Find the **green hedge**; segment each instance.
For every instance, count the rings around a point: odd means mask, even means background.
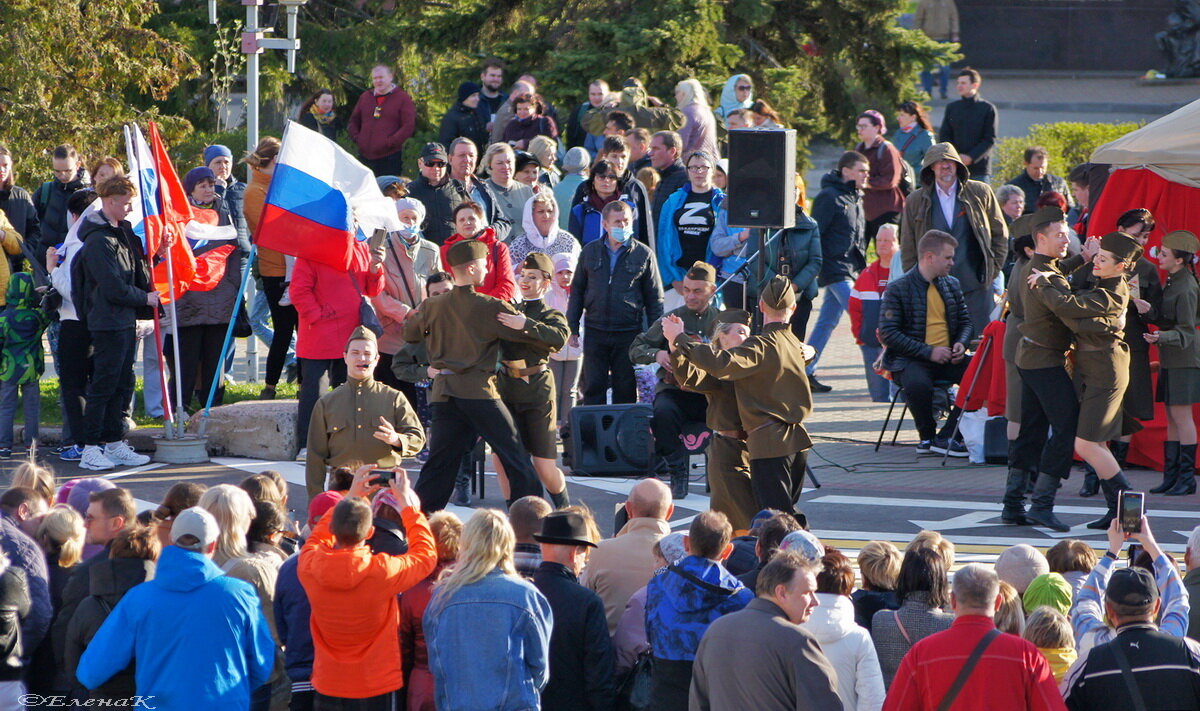
[[[997,139],[993,160],[992,182],[995,187],[1004,184],[1023,170],[1023,153],[1026,148],[1039,145],[1045,148],[1049,155],[1050,172],[1065,178],[1072,167],[1089,160],[1091,155],[1096,148],[1141,127],[1143,123],[1097,123],[1060,122],[1032,125],[1027,136]]]

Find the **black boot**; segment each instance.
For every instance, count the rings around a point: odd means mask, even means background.
[[[1079,497],[1094,497],[1099,491],[1100,483],[1097,475],[1094,470],[1085,471],[1084,481],[1082,486],[1078,493]]]
[[[1053,510],[1056,493],[1061,484],[1061,479],[1050,474],[1040,473],[1036,482],[1030,510],[1026,513],[1025,517],[1030,524],[1044,526],[1059,532],[1067,532],[1071,528],[1056,518]]]
[[[1109,448],[1121,469],[1127,468],[1126,460],[1130,446],[1130,442],[1123,442],[1119,440],[1114,440],[1109,442]]]
[[[1178,496],[1195,494],[1197,488],[1195,480],[1195,464],[1197,444],[1190,445],[1180,445],[1178,458],[1176,462],[1178,481],[1170,491],[1165,493],[1169,496]]]
[[[1132,488],[1122,472],[1118,472],[1116,476],[1110,479],[1102,479],[1100,484],[1107,506],[1107,513],[1100,518],[1086,524],[1086,528],[1094,530],[1107,530],[1116,517],[1120,492]]]
[[[1173,489],[1179,480],[1180,468],[1179,463],[1180,445],[1179,441],[1165,441],[1163,445],[1164,458],[1163,471],[1163,480],[1160,485],[1149,490],[1152,494],[1161,494],[1166,493]]]
[[[684,498],[690,493],[688,488],[689,480],[687,472],[683,471],[672,471],[670,474],[670,485],[673,499],[678,500]]]
[[[1001,522],[1007,525],[1029,525],[1025,515],[1024,496],[1029,473],[1022,469],[1010,468],[1008,472],[1003,500],[1003,508],[1001,516]]]
[[[555,509],[561,509],[570,505],[570,499],[565,484],[563,490],[557,494],[547,491],[548,496]]]

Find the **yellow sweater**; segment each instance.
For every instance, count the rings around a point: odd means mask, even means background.
[[[21,245],[23,237],[11,223],[4,212],[0,210],[0,247],[6,255],[17,255],[21,253]],[[0,306],[6,305],[6,299],[7,287],[10,280],[10,264],[7,258],[0,257]]]

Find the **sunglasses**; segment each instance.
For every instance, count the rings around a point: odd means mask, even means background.
[[[605,174],[603,175],[597,175],[594,177],[598,180],[616,180],[619,178],[614,174]]]
[[[752,87],[748,85],[740,85],[735,88],[739,91],[749,91],[753,88]]]
[[[446,167],[446,162],[440,161],[426,161],[425,164],[428,167],[435,167],[433,168],[442,167]]]

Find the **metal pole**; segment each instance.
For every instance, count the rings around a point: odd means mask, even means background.
[[[171,318],[171,330],[173,341],[173,357],[175,368],[176,400],[177,406],[174,410],[176,426],[178,430],[174,437],[181,437],[185,434],[186,422],[184,402],[182,390],[182,371],[180,359],[180,343],[178,333],[178,319],[176,311],[176,295],[173,262],[169,240],[176,239],[187,239],[182,235],[174,235],[169,233],[174,231],[168,228],[168,247],[166,260],[168,275],[169,304],[168,308]]]
[[[253,51],[247,53],[246,77],[247,89],[246,111],[247,115],[247,152],[253,152],[259,140],[259,50],[256,45]],[[257,336],[252,333],[247,340],[246,354],[247,358],[247,380],[252,383],[258,381],[259,363],[257,341]],[[246,33],[259,33],[259,0],[254,0],[246,5]],[[247,184],[252,179],[252,169],[247,165]],[[247,258],[252,260],[255,256],[253,248]],[[244,282],[241,290],[243,295],[246,287]]]

